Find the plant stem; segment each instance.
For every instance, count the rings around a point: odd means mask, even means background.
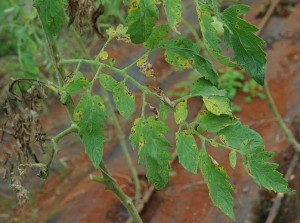
[[[121,148],[127,161],[129,167],[131,171],[135,186],[135,202],[136,206],[137,206],[141,198],[141,188],[139,180],[137,171],[134,165],[130,155],[128,151],[128,148],[125,139],[125,135],[124,135],[118,120],[116,116],[112,105],[109,101],[109,96],[106,90],[103,89],[102,92],[104,100],[105,103],[108,110],[109,111],[112,122],[115,127],[117,131],[119,140],[120,142]]]
[[[116,195],[127,209],[133,218],[136,223],[142,223],[142,221],[134,205],[133,204],[131,199],[126,195],[124,193],[119,186],[115,182],[112,178],[102,160],[100,166],[103,175],[106,180],[104,181],[108,184],[106,186]],[[43,27],[44,33],[47,40],[48,46],[51,53],[51,58],[55,68],[56,74],[58,81],[60,87],[62,87],[63,81],[63,70],[60,66],[61,57],[56,44],[52,45]],[[72,121],[72,123],[74,122],[73,117],[73,115],[75,108],[74,102],[70,96],[67,97],[66,104],[65,104],[70,117]],[[72,125],[70,128],[57,136],[56,137],[57,142],[63,134],[68,134],[71,129],[75,131],[75,125]],[[37,8],[38,13],[39,17],[40,12],[39,8]],[[102,64],[97,64],[100,65]]]
[[[293,145],[297,152],[300,152],[300,145],[295,139],[293,135],[286,125],[285,124],[280,115],[276,107],[272,97],[269,90],[267,82],[265,81],[264,89],[266,96],[267,101],[272,113],[274,113],[273,114],[278,125],[282,132],[285,136],[288,142],[289,142]]]
[[[111,118],[113,124],[117,131],[119,140],[120,141],[120,145],[131,172],[135,186],[135,200],[136,206],[137,206],[141,198],[141,188],[139,180],[137,171],[134,165],[130,155],[128,151],[128,148],[125,139],[125,135],[124,135],[118,120],[115,114],[113,106],[111,102],[110,101],[109,96],[107,92],[103,87],[100,88],[105,105],[107,108]],[[88,52],[84,46],[80,37],[72,26],[74,33],[72,31],[72,33],[77,35],[75,37],[78,43],[81,47],[82,52],[87,59],[91,60],[91,56]],[[97,56],[95,60],[96,62],[99,58],[99,56],[101,52],[103,52],[108,43],[112,39],[108,39]],[[94,82],[97,77],[102,67],[102,63],[98,68],[97,72],[94,78],[93,79]]]
[[[119,199],[129,212],[133,219],[135,223],[142,223],[142,220],[139,214],[132,201],[132,199],[125,194],[114,180],[108,171],[103,161],[100,164],[100,170],[103,176],[105,184],[107,189],[112,191]],[[95,178],[98,179],[100,178]]]

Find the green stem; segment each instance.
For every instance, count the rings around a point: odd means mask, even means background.
[[[117,183],[115,182],[110,174],[103,161],[101,161],[100,166],[100,170],[103,176],[103,179],[102,179],[98,177],[92,176],[92,179],[96,179],[96,181],[101,183],[105,185],[107,189],[112,191],[119,199],[129,212],[133,219],[135,223],[142,223],[142,220],[138,212],[133,203],[131,198],[126,195],[121,189]]]
[[[300,145],[295,139],[293,135],[286,125],[285,124],[278,111],[276,107],[272,97],[269,90],[267,82],[265,81],[264,89],[266,96],[267,101],[272,113],[273,113],[274,116],[277,124],[286,138],[288,142],[289,142],[293,145],[296,150],[296,151],[300,152]]]
[[[128,151],[128,148],[125,139],[125,137],[122,130],[118,120],[115,114],[114,109],[109,99],[109,95],[105,89],[101,87],[102,88],[100,88],[105,105],[108,110],[110,116],[114,126],[116,128],[122,151],[123,151],[124,155],[132,174],[133,179],[135,186],[135,197],[136,205],[138,204],[141,198],[141,188],[139,180],[137,171],[134,165],[130,155]],[[91,56],[88,52],[85,47],[81,47],[82,52],[86,58],[91,60]],[[98,77],[98,76],[103,65],[104,64],[100,63],[96,74],[93,79],[93,84]],[[96,62],[99,58],[100,53],[104,51],[105,48],[110,41],[112,39],[108,39],[102,48],[100,52],[96,58],[95,60]],[[80,37],[75,30],[74,30],[77,35],[75,36],[79,36],[79,38],[75,37],[80,46],[84,46]],[[82,61],[81,60],[78,64],[80,63],[80,65]]]
[[[58,64],[61,66],[73,64],[76,64],[81,61],[84,64],[88,64],[94,66],[99,66],[102,64],[103,66],[103,68],[105,68],[114,72],[127,79],[132,83],[138,88],[142,91],[159,101],[163,102],[167,106],[173,111],[174,111],[174,107],[173,107],[167,103],[166,103],[162,100],[156,95],[152,92],[146,87],[142,85],[133,78],[132,77],[128,75],[126,71],[127,67],[122,70],[102,63],[97,61],[92,60],[78,59],[71,59],[69,60],[60,60],[62,61]]]
[[[137,206],[141,198],[141,188],[139,180],[137,171],[134,165],[130,155],[128,151],[128,148],[125,139],[125,135],[124,135],[118,120],[115,114],[114,109],[112,105],[109,100],[109,96],[106,90],[102,89],[102,93],[104,101],[108,110],[109,111],[112,122],[115,127],[117,131],[119,140],[120,142],[121,148],[127,161],[127,162],[132,174],[135,186],[135,201],[136,206]]]
[[[75,132],[77,133],[79,128],[78,127],[76,124],[72,124],[71,126],[55,136],[51,139],[54,144],[57,144],[59,141],[61,139],[67,135],[71,133]]]

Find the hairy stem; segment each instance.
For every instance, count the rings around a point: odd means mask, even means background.
[[[118,184],[114,181],[111,175],[108,171],[108,170],[103,161],[100,164],[100,170],[103,176],[104,182],[107,189],[112,191],[119,199],[129,212],[133,219],[135,223],[142,223],[142,220],[135,206],[132,201],[132,199],[125,194],[121,189]],[[95,179],[100,179],[98,178],[97,178]]]

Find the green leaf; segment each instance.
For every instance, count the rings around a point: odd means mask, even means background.
[[[193,68],[194,64],[194,55],[198,52],[194,50],[198,48],[198,47],[192,43],[189,39],[181,37],[177,37],[179,38],[174,38],[163,43],[162,47],[165,48],[165,53],[164,53],[166,61],[170,64],[176,67],[185,69],[188,68]]]
[[[117,83],[117,81],[111,76],[103,73],[99,75],[99,81],[102,87],[107,90],[112,92]]]
[[[52,45],[54,44],[54,42],[60,31],[62,26],[64,17],[65,17],[64,10],[64,5],[68,5],[67,0],[34,0],[33,6],[35,7],[39,7],[40,11],[40,18],[46,33],[48,36]]]
[[[199,16],[199,21],[204,41],[204,43],[210,54],[219,62],[227,66],[236,66],[236,64],[232,63],[230,59],[230,58],[221,55],[222,50],[220,46],[221,41],[217,34],[217,33],[216,29],[211,25],[214,21],[211,16],[211,14],[209,10],[206,5],[201,5],[197,4],[196,8],[198,16]]]
[[[145,43],[143,44],[145,48],[150,49],[151,49],[156,45],[160,43],[167,37],[169,30],[169,26],[167,25],[160,25],[155,27],[154,27],[152,32],[151,34]]]
[[[229,154],[230,166],[234,169],[235,169],[236,163],[237,162],[236,151],[232,150]]]
[[[190,131],[186,130],[182,131],[178,131],[176,134],[176,150],[179,160],[179,161],[185,169],[195,174],[197,173],[198,161],[198,148],[195,140],[194,137]]]
[[[127,24],[128,22],[128,27],[127,34],[130,34],[131,41],[136,44],[139,44],[144,42],[148,39],[152,32],[152,30],[155,24],[154,21],[158,19],[158,10],[156,6],[152,0],[131,0],[127,18],[126,19]]]
[[[197,122],[199,125],[197,129],[197,131],[201,132],[202,133],[203,131],[214,132],[218,132],[222,129],[230,125],[234,125],[237,121],[237,118],[232,116],[226,115],[224,114],[216,115],[206,110],[204,111],[198,115]]]
[[[136,148],[138,145],[141,139],[142,135],[142,122],[145,121],[145,120],[141,118],[137,118],[137,120],[136,118],[131,129],[131,133],[129,137],[133,149],[137,149]]]
[[[187,106],[187,101],[183,101],[178,103],[177,103],[175,107],[174,115],[176,123],[179,124],[184,121],[187,117],[188,113]]]
[[[218,74],[213,68],[211,63],[207,60],[200,56],[195,54],[194,57],[194,63],[196,70],[214,85],[218,87],[219,83],[219,78]]]
[[[196,96],[224,96],[228,93],[224,90],[220,90],[215,86],[210,83],[212,82],[210,82],[204,78],[199,78],[199,79],[193,82],[191,86],[190,93],[191,95]]]
[[[253,144],[249,143],[250,144],[246,143],[242,145],[241,149],[244,167],[248,171],[250,175],[258,186],[262,186],[267,189],[282,193],[287,193],[291,191],[288,187],[288,183],[283,177],[283,175],[276,170],[278,164],[267,162],[266,161],[270,159],[274,156],[274,152],[265,152],[263,146],[253,147]]]
[[[78,71],[74,75],[70,80],[69,82],[68,82],[62,87],[61,92],[61,97],[60,99],[62,103],[65,103],[69,95],[74,94],[78,92],[84,87],[88,87],[90,84],[89,80],[88,79],[84,77],[82,73]]]
[[[103,101],[98,95],[91,96],[89,91],[86,91],[82,96],[74,112],[73,117],[75,121],[79,128],[79,134],[82,140],[87,154],[91,160],[95,168],[98,169],[99,166],[102,159],[105,139],[104,136],[104,130],[103,132],[104,126],[103,121],[107,118],[106,111]]]
[[[170,169],[169,166],[169,162],[172,158],[171,154],[165,147],[172,147],[163,134],[169,132],[169,128],[162,120],[157,120],[153,117],[150,117],[146,120],[141,121],[139,120],[135,122],[134,132],[130,139],[135,146],[139,137],[139,144],[138,142],[139,150],[139,164],[142,164],[145,158],[146,158],[147,177],[149,181],[153,183],[153,184],[156,189],[160,189],[164,187],[168,182]]]
[[[178,30],[179,23],[181,22],[181,17],[182,9],[181,0],[163,0],[163,4],[167,18],[168,22],[171,27],[176,33],[180,34],[180,32]]]
[[[209,195],[212,200],[214,205],[221,209],[227,216],[234,220],[235,220],[233,209],[233,199],[230,193],[233,189],[229,182],[228,183],[229,177],[224,168],[218,165],[213,162],[211,157],[207,154],[206,150],[202,148],[199,154],[200,158],[199,162],[199,166],[204,179],[208,187],[209,191]]]
[[[221,96],[203,96],[203,100],[207,109],[214,114],[217,115],[225,114],[232,115],[232,112],[230,106],[230,101],[227,97]]]
[[[261,145],[263,140],[259,134],[253,130],[248,127],[250,126],[243,125],[239,122],[238,121],[235,125],[231,125],[219,131],[217,135],[220,137],[221,141],[225,143],[227,145],[237,149],[241,147],[242,143],[246,140],[251,140],[253,146],[256,146]]]
[[[159,113],[160,117],[162,120],[166,120],[167,116],[168,116],[168,112],[167,107],[165,104],[166,103],[161,102],[160,104],[160,108]]]
[[[129,92],[129,90],[123,81],[122,82],[118,82],[115,86],[113,90],[113,95],[116,106],[121,115],[127,120],[128,120],[135,110],[135,98],[133,94]]]
[[[228,48],[232,46],[234,53],[234,58],[238,64],[241,69],[245,69],[252,78],[258,83],[263,86],[264,84],[264,79],[266,71],[266,56],[265,52],[261,49],[260,45],[263,45],[265,42],[260,38],[254,34],[258,29],[254,26],[248,23],[238,16],[244,14],[249,11],[249,6],[243,5],[236,5],[232,7],[225,10],[224,11],[221,16],[222,21],[225,25],[224,36],[225,43]]]

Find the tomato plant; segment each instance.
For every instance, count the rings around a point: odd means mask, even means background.
[[[169,180],[171,169],[169,163],[172,158],[170,150],[172,146],[166,137],[170,130],[165,120],[171,110],[178,127],[175,136],[176,150],[181,165],[188,171],[194,174],[201,173],[209,190],[209,195],[215,206],[219,208],[229,217],[234,220],[232,192],[233,188],[229,182],[229,177],[225,170],[206,150],[207,145],[230,150],[229,160],[232,168],[236,165],[238,155],[242,157],[243,164],[247,172],[257,185],[276,192],[286,193],[290,191],[285,180],[276,169],[278,165],[268,161],[275,154],[265,150],[262,137],[256,132],[245,125],[232,113],[228,92],[220,88],[218,72],[214,68],[211,62],[200,54],[201,46],[220,64],[245,70],[254,81],[263,86],[267,63],[265,54],[261,47],[265,42],[254,34],[258,29],[240,17],[249,11],[249,6],[240,4],[228,8],[221,12],[218,6],[218,1],[212,0],[193,1],[198,18],[204,44],[200,46],[180,33],[179,25],[182,20],[182,1],[178,0],[131,0],[129,4],[125,24],[108,27],[105,35],[98,26],[98,18],[107,10],[103,4],[97,4],[93,1],[63,0],[34,0],[33,5],[36,9],[49,49],[57,81],[53,83],[45,80],[23,79],[16,80],[10,85],[7,97],[3,104],[3,110],[7,116],[6,127],[2,130],[16,139],[16,152],[19,158],[15,165],[10,166],[10,174],[12,186],[24,203],[28,198],[26,191],[22,186],[21,180],[27,167],[40,167],[40,177],[44,179],[48,177],[51,163],[59,149],[58,144],[61,138],[71,133],[77,133],[80,137],[93,166],[101,172],[102,176],[91,175],[91,179],[104,185],[116,195],[128,210],[136,223],[142,221],[132,201],[121,189],[113,179],[103,160],[103,152],[105,145],[104,123],[109,117],[115,125],[124,153],[132,170],[138,192],[139,183],[125,143],[123,134],[111,104],[108,99],[108,91],[112,94],[116,109],[126,121],[132,116],[137,106],[141,106],[141,114],[133,122],[129,139],[133,149],[137,150],[139,157],[138,163],[147,165],[147,178],[157,190],[164,188]],[[190,86],[188,94],[173,100],[166,96],[162,88],[145,86],[130,75],[130,67],[137,66],[142,74],[149,78],[155,79],[155,71],[147,57],[159,50],[163,50],[165,60],[171,65],[180,69],[195,69],[197,78]],[[84,58],[62,58],[56,43],[66,17],[65,13],[69,16],[68,26],[82,35],[88,29],[92,29],[95,34],[105,41],[102,48],[94,58],[86,54],[86,48]],[[39,116],[41,100],[46,100],[43,87],[47,87],[59,95],[70,116],[70,127],[55,136],[48,136],[41,131]],[[124,68],[117,67],[106,49],[113,39],[118,39],[127,44],[138,44],[145,48],[145,53]],[[29,138],[33,137],[41,146],[47,141],[51,142],[53,148],[46,163],[39,162],[31,149]],[[191,122],[186,121],[189,110],[187,101],[194,97],[201,97],[206,109],[200,113],[195,121]],[[136,105],[135,96],[128,87],[128,83],[134,84],[142,93],[142,104]],[[153,115],[146,115],[148,97],[152,97],[159,102],[159,108],[151,108]],[[23,98],[16,89],[23,81],[32,84]],[[88,79],[81,69],[84,64],[95,70],[93,78]],[[224,56],[220,44],[222,40],[233,52],[232,58]],[[213,24],[217,21],[224,28],[224,38],[221,40]],[[166,13],[167,24],[156,25],[160,13]],[[101,83],[101,95],[92,92],[95,82]],[[67,67],[76,64],[76,70],[66,76]],[[72,98],[76,94],[81,97],[76,105]],[[110,73],[117,73],[122,79],[117,81]],[[203,132],[215,133],[213,137],[208,138]],[[13,112],[16,106],[23,108]],[[140,198],[140,192],[136,193],[136,198]],[[157,8],[162,4],[163,10]],[[76,32],[74,35],[81,41]]]

